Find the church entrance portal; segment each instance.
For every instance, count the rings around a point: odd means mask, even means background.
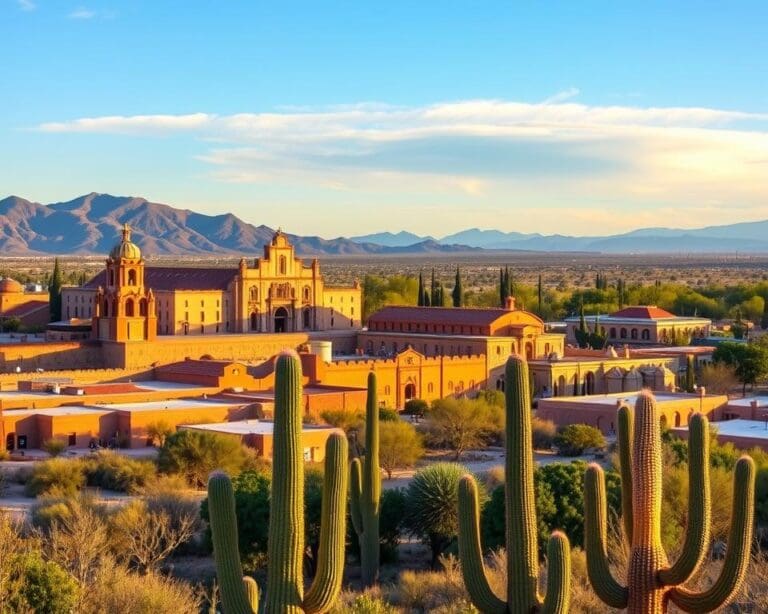
[[[405,400],[407,401],[415,398],[416,394],[416,388],[414,383],[408,383],[405,387],[404,392]]]
[[[274,332],[279,333],[286,332],[287,330],[288,315],[287,311],[284,307],[280,307],[275,311],[274,320]]]

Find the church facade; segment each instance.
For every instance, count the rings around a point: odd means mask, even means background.
[[[250,263],[243,257],[237,268],[180,268],[147,266],[137,245],[131,242],[130,229],[126,226],[120,243],[110,252],[105,269],[82,287],[67,287],[62,290],[62,315],[64,319],[92,319],[92,338],[104,341],[152,341],[158,336],[263,333],[282,333],[320,331],[352,331],[361,328],[362,293],[360,283],[345,288],[325,286],[317,258],[306,264],[297,256],[286,235],[278,230],[264,249],[264,255]]]

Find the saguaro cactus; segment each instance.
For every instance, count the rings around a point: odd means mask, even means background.
[[[480,539],[477,486],[472,476],[464,475],[459,486],[459,553],[464,581],[473,603],[481,612],[493,614],[542,612],[552,614],[564,614],[569,610],[570,588],[570,550],[567,537],[562,532],[554,532],[548,543],[547,591],[545,598],[538,594],[538,577],[539,567],[533,474],[534,470],[532,443],[530,390],[527,364],[521,357],[513,356],[508,359],[506,366],[506,441],[505,490],[507,569],[507,594],[505,600],[496,595],[490,587],[484,567]]]
[[[322,510],[317,573],[306,596],[303,589],[302,558],[305,544],[304,531],[304,465],[301,441],[301,365],[295,352],[286,351],[278,357],[276,368],[273,472],[268,545],[268,574],[265,606],[267,614],[302,613],[321,614],[329,610],[340,591],[343,572],[346,525],[346,509],[348,474],[348,447],[345,435],[334,433],[326,442],[325,477],[322,498]],[[253,579],[242,577],[237,544],[237,530],[232,487],[229,478],[220,471],[211,475],[208,486],[210,515],[217,572],[225,614],[253,614],[258,611],[258,590]]]
[[[371,371],[368,376],[368,384],[366,414],[365,454],[363,462],[356,458],[351,462],[351,514],[353,525],[360,543],[362,581],[364,586],[371,586],[378,581],[380,552],[379,522],[381,489],[381,473],[379,463],[379,425],[376,375]]]
[[[585,475],[585,543],[590,581],[600,599],[612,607],[627,608],[628,614],[660,614],[666,612],[670,600],[685,612],[707,613],[720,607],[740,588],[748,565],[753,530],[755,469],[752,459],[746,456],[739,459],[735,469],[732,520],[724,565],[717,581],[707,590],[696,592],[683,586],[698,569],[709,547],[710,533],[709,433],[707,418],[699,414],[692,416],[689,426],[689,484],[688,524],[680,558],[671,566],[661,543],[662,459],[659,416],[653,394],[644,390],[637,399],[634,419],[628,407],[620,407],[618,419],[624,525],[631,546],[627,585],[623,585],[614,578],[609,567],[606,543],[606,498],[603,472],[598,464],[590,464]]]

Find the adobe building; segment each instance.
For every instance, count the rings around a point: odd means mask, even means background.
[[[614,344],[649,345],[658,345],[671,344],[680,336],[691,339],[702,339],[709,336],[711,320],[697,317],[681,317],[655,306],[634,306],[624,308],[612,314],[604,316],[589,315],[584,317],[588,330],[593,331],[596,325],[600,327],[602,335],[606,336],[608,343]],[[565,319],[567,328],[566,332],[567,342],[571,344],[577,344],[576,333],[580,325],[580,316],[573,316]]]
[[[26,292],[24,286],[17,281],[10,278],[0,279],[0,327],[8,320],[17,320],[26,328],[41,328],[46,326],[50,320],[49,299],[48,293],[39,291],[31,292]]]
[[[719,444],[732,443],[737,449],[748,450],[756,447],[768,452],[768,421],[764,420],[740,419],[731,419],[716,423],[716,438]],[[687,440],[689,434],[687,426],[673,429],[674,433],[681,438]]]
[[[617,411],[621,405],[634,407],[638,394],[611,393],[586,397],[564,397],[540,399],[536,411],[537,418],[553,421],[558,427],[573,424],[587,424],[597,428],[607,435],[616,435]],[[703,413],[713,422],[723,419],[723,411],[728,401],[727,395],[708,395],[702,390],[700,394],[661,392],[654,392],[662,428],[673,428],[687,425],[693,413]]]

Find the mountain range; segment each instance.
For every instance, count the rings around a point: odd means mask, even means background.
[[[13,195],[0,201],[0,254],[11,256],[58,254],[104,255],[115,245],[122,224],[127,223],[133,228],[133,239],[147,255],[242,255],[259,253],[275,232],[265,225],[253,226],[230,213],[212,216],[149,201],[140,197],[124,197],[92,193],[67,201],[44,205]],[[583,237],[470,229],[440,238],[421,236],[405,231],[394,233],[384,232],[349,238],[324,239],[317,236],[288,235],[300,255],[318,255],[415,254],[472,252],[484,250],[506,250],[623,253],[748,252],[768,252],[768,220],[694,229],[645,228],[618,235]]]

